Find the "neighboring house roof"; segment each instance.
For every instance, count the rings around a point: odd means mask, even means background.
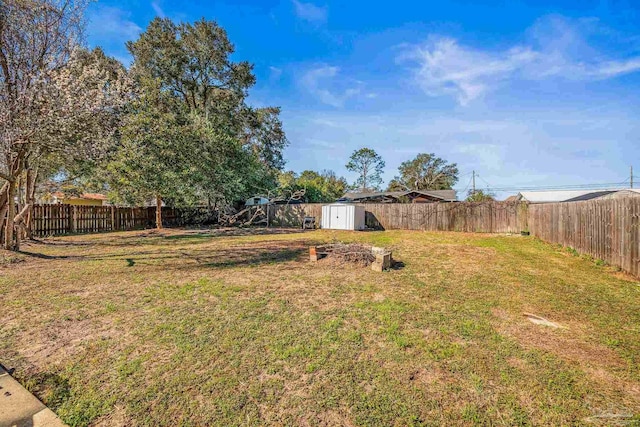
[[[616,191],[609,190],[605,190],[603,191],[596,191],[579,196],[566,200],[567,201],[582,201],[595,199],[604,196],[615,193]]]
[[[520,199],[519,195],[513,195],[508,197],[503,201],[508,202],[515,202],[520,200]]]
[[[620,199],[632,197],[640,197],[640,189],[634,189],[628,188],[630,189],[624,189],[605,195],[599,197],[598,199]]]
[[[56,192],[52,194],[53,196],[59,199],[77,199],[100,200],[107,200],[107,196],[103,194],[97,193],[83,193],[82,195],[74,196],[65,196],[65,194],[61,192]]]
[[[544,191],[523,191],[518,194],[518,199],[527,201],[531,203],[551,203],[558,202],[583,201],[595,199],[611,195],[620,192],[625,192],[629,191],[634,192],[640,192],[640,190],[628,189],[613,189],[609,190],[566,190]]]
[[[426,197],[430,197],[442,201],[457,201],[456,190],[412,190],[410,191],[394,191],[380,192],[358,193],[346,192],[340,200],[349,200],[354,202],[375,199],[396,199],[405,196],[414,198],[421,195]]]

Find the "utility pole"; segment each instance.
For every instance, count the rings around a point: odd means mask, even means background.
[[[475,176],[476,178],[475,170],[473,170],[472,175],[472,194],[475,194],[476,192],[476,185]]]
[[[633,167],[631,164],[630,169],[630,188],[633,189],[634,182],[633,181]]]

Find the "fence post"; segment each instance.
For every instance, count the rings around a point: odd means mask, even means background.
[[[77,206],[73,205],[72,208],[71,222],[70,226],[71,230],[70,229],[71,233],[76,233],[77,231],[77,217],[78,213],[77,210]]]

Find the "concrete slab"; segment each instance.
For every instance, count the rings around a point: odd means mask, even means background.
[[[53,411],[48,408],[34,396],[23,387],[5,370],[0,365],[0,427],[66,427]]]

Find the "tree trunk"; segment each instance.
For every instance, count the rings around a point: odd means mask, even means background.
[[[163,228],[162,223],[162,199],[160,195],[156,195],[156,227],[157,229],[161,229]]]
[[[0,242],[4,242],[4,229],[5,219],[8,209],[7,197],[8,187],[8,183],[6,183],[0,191]]]
[[[24,225],[25,219],[26,221],[26,216],[29,210],[29,205],[25,205],[14,219],[15,235],[14,250],[19,251],[20,247],[21,240],[23,235],[26,235],[26,230]]]
[[[8,207],[5,222],[4,245],[3,245],[6,250],[14,250],[14,228],[15,206],[16,185],[15,181],[13,182],[9,182],[8,186],[7,195],[8,196],[7,205]]]
[[[33,211],[33,207],[35,203],[35,184],[37,177],[37,171],[34,172],[32,169],[28,169],[26,179],[26,203],[29,207],[26,217],[25,223],[26,237],[28,239],[33,239],[32,223]]]

